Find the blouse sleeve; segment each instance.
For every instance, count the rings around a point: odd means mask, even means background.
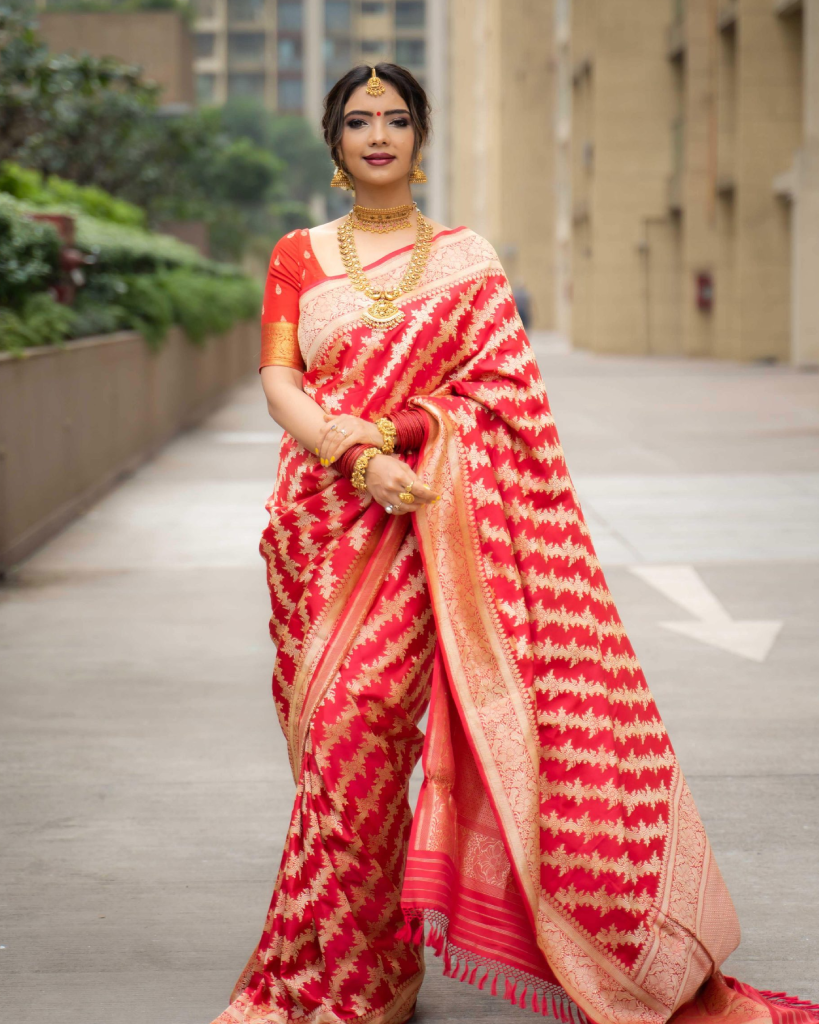
[[[284,365],[303,371],[305,367],[298,341],[299,298],[301,281],[299,263],[295,248],[291,245],[288,236],[284,236],[276,245],[271,255],[265,289],[261,320],[261,355],[259,369],[267,365]]]

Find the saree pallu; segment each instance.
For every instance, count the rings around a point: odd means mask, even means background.
[[[420,286],[399,300],[406,317],[392,330],[372,330],[360,317],[369,302],[342,277],[326,278],[301,293],[298,338],[305,369],[303,390],[330,413],[351,413],[373,421],[401,409],[422,408],[428,423],[422,448],[401,456],[442,498],[410,515],[394,517],[286,434],[262,542],[272,606],[269,631],[278,648],[272,687],[298,793],[264,933],[217,1024],[362,1021],[397,1024],[409,1018],[423,976],[423,937],[445,960],[445,972],[543,1015],[599,1024],[651,1024],[707,1018],[800,1024],[819,1019],[817,1007],[781,995],[763,994],[719,973],[719,966],[740,941],[736,916],[684,777],[606,584],[566,465],[540,373],[496,252],[475,232],[461,228],[436,234]],[[367,268],[375,287],[392,286],[407,268],[409,246]],[[407,801],[407,781],[423,746],[424,781],[413,820]],[[426,737],[417,726],[429,701]]]

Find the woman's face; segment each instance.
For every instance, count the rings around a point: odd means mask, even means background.
[[[345,104],[344,125],[340,147],[344,166],[356,181],[378,186],[390,185],[402,179],[407,179],[412,169],[412,157],[415,135],[407,105],[393,85],[384,80],[385,92],[377,98],[366,94],[366,85],[359,86],[350,96]]]

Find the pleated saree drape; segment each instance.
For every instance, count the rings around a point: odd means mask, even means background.
[[[541,376],[495,251],[469,228],[438,233],[420,287],[400,300],[406,318],[395,330],[372,330],[360,318],[368,301],[341,276],[312,282],[300,295],[298,334],[305,392],[331,413],[347,412],[373,420],[406,407],[425,410],[428,426],[421,450],[401,455],[443,498],[409,516],[394,517],[286,434],[262,545],[271,597],[271,636],[278,647],[272,687],[298,790],[278,879],[261,939],[217,1024],[362,1021],[399,1024],[410,1016],[423,974],[422,938],[444,957],[446,972],[539,1014],[602,1024],[664,1024],[669,1018],[804,1022],[819,1019],[817,1009],[782,996],[768,997],[719,974],[719,966],[740,941],[736,916],[687,785],[606,584],[564,458]],[[376,287],[397,282],[409,258],[409,246],[367,268]],[[407,781],[423,746],[424,782],[413,822],[407,798]],[[429,702],[429,725],[423,738],[417,725]]]

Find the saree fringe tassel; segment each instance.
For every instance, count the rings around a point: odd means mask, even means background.
[[[438,911],[405,911],[405,923],[396,937],[415,944],[423,938],[426,923],[426,943],[443,962],[443,975],[473,986],[483,992],[491,978],[490,995],[499,996],[499,982],[503,982],[503,998],[514,1005],[546,1017],[550,1016],[566,1024],[591,1024],[588,1018],[560,987],[519,970],[481,956],[450,943],[447,936],[448,922]]]
[[[819,1004],[791,996],[784,992],[773,992],[765,990],[760,990],[759,994],[771,1002],[800,1009],[811,1012],[814,1014],[819,1014]]]

